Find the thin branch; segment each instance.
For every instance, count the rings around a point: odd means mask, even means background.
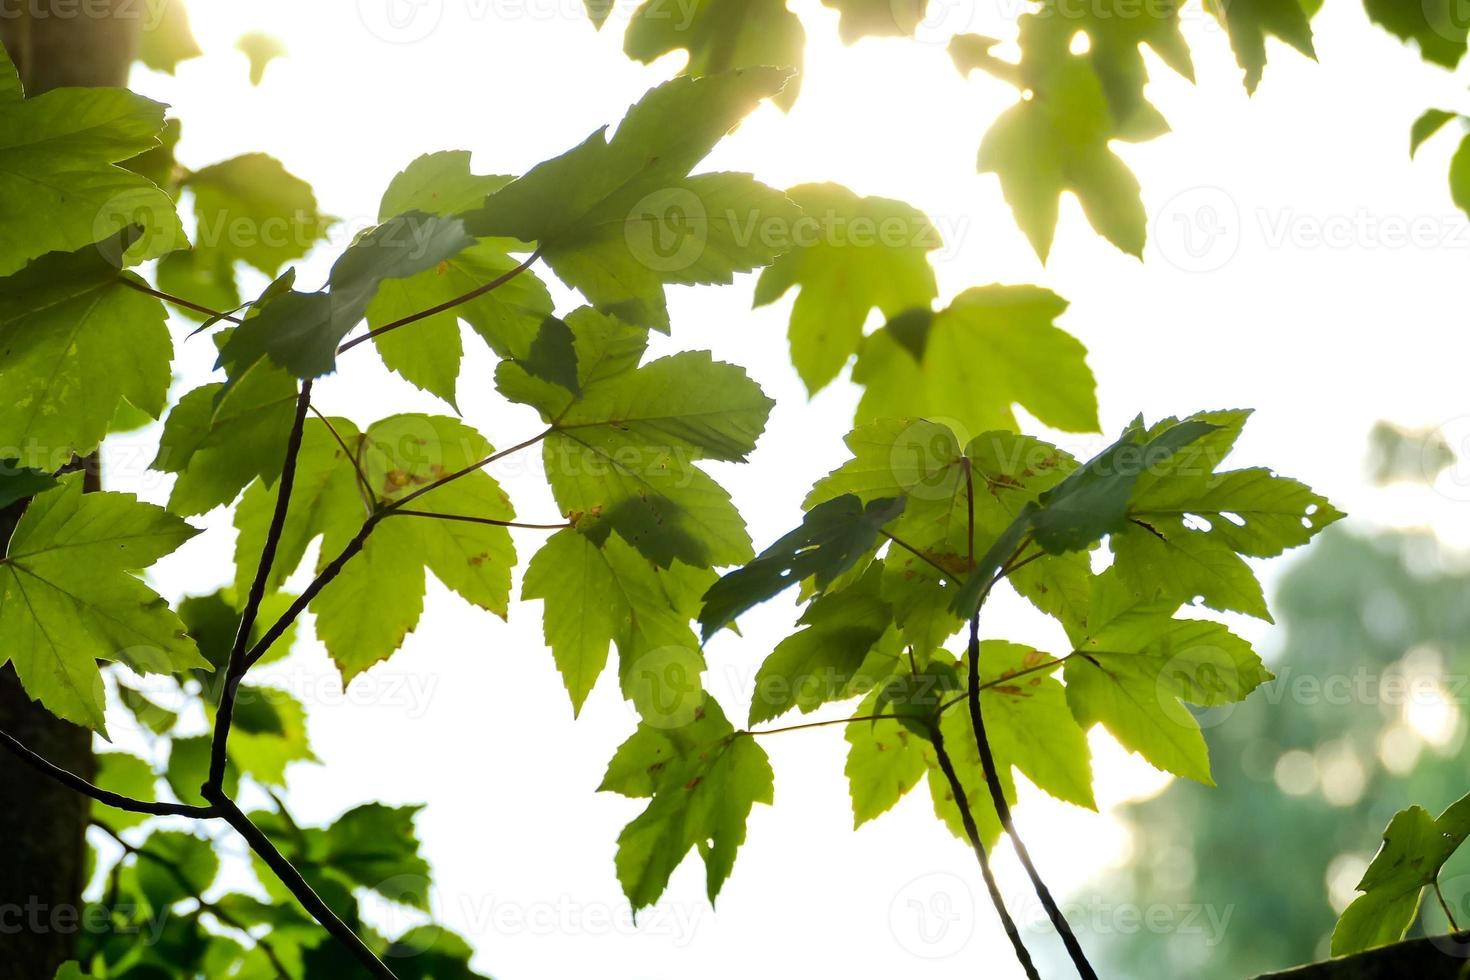
[[[423,487],[370,515],[356,535],[330,563],[322,569],[313,581],[251,649],[246,657],[247,668],[254,665],[290,627],[320,592],[340,574],[351,559],[361,552],[372,532],[382,520],[403,509],[407,504],[423,495],[480,469],[500,459],[540,442],[553,430],[549,430],[475,463]]]
[[[286,523],[312,390],[312,382],[308,380],[302,383],[292,427],[288,439],[282,473],[278,483],[276,504],[261,553],[255,576],[243,610],[231,652],[216,714],[207,787],[217,791],[224,783],[227,759],[227,749],[238,689],[250,665],[246,658],[247,649],[267,590],[272,569]]]
[[[282,615],[250,649],[245,656],[245,665],[247,670],[255,665],[293,624],[322,590],[339,576],[349,561],[363,549],[368,538],[387,512],[379,511],[367,519],[354,537],[343,549],[318,575]]]
[[[1073,657],[1081,654],[1078,650],[1067,655],[1014,671],[1005,675],[983,682],[979,686],[979,692],[1003,686],[1017,679],[1031,674],[1050,670],[1062,665]],[[937,711],[941,714],[955,705],[969,700],[971,696],[967,690],[941,705]]]
[[[354,469],[363,501],[368,513],[371,514],[376,508],[376,500],[369,481],[361,466],[358,455],[354,453],[328,417],[322,413],[313,405],[310,410],[323,423]]]
[[[969,805],[967,795],[947,751],[937,719],[930,726],[931,739],[940,767],[950,786],[965,832],[975,854],[991,900],[1013,949],[1029,980],[1041,980],[1013,919],[1008,911],[990,865],[988,857]]]
[[[757,737],[820,728],[831,726],[852,724],[867,721],[875,721],[888,719],[899,720],[901,716],[894,714],[879,713],[846,718],[812,722],[761,730],[749,730],[736,732],[736,737],[741,735]]]
[[[1439,904],[1448,921],[1451,931],[1456,933],[1460,932],[1460,928],[1452,911],[1442,891],[1438,877],[1433,881],[1433,887]]]
[[[154,288],[141,281],[129,276],[121,276],[118,281],[135,290],[162,300],[176,306],[196,312],[217,320],[225,320],[238,324],[243,322],[241,318],[211,308]]]
[[[404,516],[509,528],[537,530],[560,530],[574,526],[569,521],[553,524],[534,524],[480,517],[413,510],[394,509],[387,512],[388,516]]]
[[[339,356],[359,345],[397,329],[447,311],[471,301],[509,282],[524,272],[540,258],[542,252],[538,249],[519,265],[491,281],[464,294],[430,308],[388,323],[341,345],[336,352]]]
[[[914,555],[938,571],[948,580],[963,584],[963,578],[958,576],[912,545],[886,530],[880,528],[879,532],[896,545]]]
[[[36,754],[8,733],[0,731],[0,743],[31,768],[79,793],[99,802],[124,811],[155,816],[183,816],[209,820],[220,815],[214,807],[144,801],[124,796],[101,788]]]
[[[1038,871],[1016,829],[1010,807],[1005,795],[983,720],[980,673],[979,606],[969,619],[968,672],[968,711],[988,790],[1001,825],[1009,837],[1041,903],[1054,927],[1061,937],[1079,975],[1085,980],[1097,980],[1097,975],[1065,917]],[[971,467],[967,466],[968,533],[970,558],[973,563],[974,543],[974,484]],[[980,604],[998,580],[1022,565],[1017,561],[1030,539],[1022,541],[1011,558],[986,588]]]
[[[269,839],[221,789],[207,787],[212,800],[219,808],[221,816],[242,836],[252,849],[296,898],[305,910],[351,953],[370,975],[381,980],[397,980],[396,976],[338,916],[321,898],[293,865],[281,853]]]
[[[543,432],[511,447],[493,454],[448,475],[432,483],[419,488],[389,505],[387,511],[401,510],[414,501],[439,488],[480,470],[501,459],[537,444],[545,439],[555,430],[549,428]]]

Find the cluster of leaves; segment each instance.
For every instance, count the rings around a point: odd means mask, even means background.
[[[751,606],[798,582],[808,602],[799,631],[778,645],[759,670],[750,724],[861,696],[857,718],[847,726],[849,776],[856,825],[874,819],[926,776],[938,815],[958,835],[964,833],[953,790],[940,771],[932,744],[937,730],[951,747],[975,823],[988,847],[1001,833],[966,712],[948,710],[965,700],[966,662],[943,647],[1000,579],[1060,624],[1068,646],[1053,653],[995,639],[980,643],[980,700],[1008,798],[1014,791],[1013,769],[1053,796],[1084,807],[1095,806],[1085,730],[1100,722],[1125,746],[1161,769],[1203,782],[1211,780],[1205,741],[1186,705],[1211,706],[1240,701],[1271,676],[1249,645],[1216,621],[1179,615],[1188,603],[1268,618],[1255,577],[1241,557],[1268,557],[1302,544],[1342,515],[1301,484],[1260,469],[1220,470],[1249,413],[1227,410],[1129,428],[1118,442],[1084,466],[1054,446],[1005,430],[986,432],[963,447],[947,427],[926,420],[888,419],[861,426],[847,438],[854,458],[812,489],[804,524],[707,592],[700,619],[708,636]],[[1093,551],[1106,539],[1112,563],[1096,572]]]
[[[992,54],[1000,39],[967,34],[953,37],[949,50],[961,73],[981,69],[1018,89],[1018,101],[998,118],[980,144],[979,171],[996,174],[1017,221],[1043,262],[1051,249],[1062,194],[1073,193],[1096,231],[1119,249],[1140,256],[1146,239],[1146,218],[1137,180],[1112,148],[1112,142],[1144,142],[1167,133],[1169,124],[1144,96],[1147,74],[1144,47],[1183,78],[1194,81],[1193,58],[1181,29],[1181,0],[1137,4],[1128,0],[1097,0],[1084,4],[1037,0],[1017,17],[1018,61],[1007,61]],[[649,0],[634,11],[623,42],[628,56],[646,64],[678,49],[688,53],[684,71],[694,76],[743,66],[780,65],[802,70],[805,30],[785,0],[703,0],[675,11],[662,0]],[[1251,94],[1263,78],[1269,37],[1315,59],[1311,20],[1321,0],[1206,0],[1203,9],[1223,26]],[[1392,35],[1416,47],[1426,62],[1453,71],[1464,59],[1470,22],[1447,0],[1405,4],[1387,0],[1363,0],[1369,19]],[[822,0],[840,13],[839,34],[848,45],[869,36],[913,36],[932,14],[928,0]],[[1450,186],[1454,203],[1470,213],[1470,136],[1465,136],[1451,165]],[[1411,152],[1450,121],[1466,122],[1459,112],[1430,108],[1412,126]],[[600,28],[612,9],[604,0],[586,0],[589,15]],[[798,96],[797,78],[777,101],[788,110]],[[819,364],[801,368],[808,383]]]
[[[1451,805],[1437,817],[1417,805],[1396,813],[1384,832],[1382,846],[1356,887],[1361,894],[1343,911],[1332,937],[1331,950],[1334,956],[1347,955],[1402,940],[1418,914],[1423,889],[1432,887],[1442,904],[1438,881],[1441,870],[1470,835],[1470,795]],[[1453,926],[1455,920],[1446,907],[1446,915]]]
[[[26,231],[0,244],[0,385],[14,395],[0,410],[0,498],[30,501],[0,561],[0,663],[12,662],[27,693],[56,715],[107,735],[105,663],[164,678],[186,698],[181,712],[116,679],[119,701],[158,740],[162,765],[114,752],[103,756],[101,787],[137,799],[203,804],[212,751],[227,750],[223,791],[282,788],[289,764],[312,760],[302,706],[283,692],[230,680],[289,651],[295,618],[307,610],[345,682],[394,655],[420,620],[429,573],[471,604],[505,617],[517,558],[510,527],[552,531],[526,567],[523,597],[543,601],[546,640],[577,712],[617,651],[617,684],[643,721],[612,759],[601,789],[649,801],[618,839],[617,874],[634,908],[654,903],[691,849],[703,858],[711,901],[731,872],[754,803],[772,803],[774,775],[753,731],[738,728],[702,687],[703,643],[756,603],[798,583],[808,603],[800,626],[762,665],[748,725],[839,701],[862,702],[847,730],[855,822],[878,816],[927,775],[939,817],[958,833],[972,820],[989,846],[1001,830],[969,716],[948,709],[974,694],[991,720],[1004,795],[1014,795],[1013,768],[1059,799],[1094,805],[1085,730],[1097,722],[1161,769],[1208,782],[1205,742],[1186,707],[1239,700],[1270,676],[1248,645],[1215,621],[1178,616],[1186,603],[1270,618],[1247,562],[1302,544],[1340,514],[1306,487],[1259,469],[1219,471],[1247,415],[1230,411],[1132,427],[1090,463],[1016,432],[1016,406],[1066,432],[1099,429],[1094,383],[1080,344],[1054,324],[1066,302],[1038,286],[969,289],[936,311],[932,223],[909,206],[822,184],[775,191],[746,174],[694,172],[718,141],[764,98],[790,105],[789,72],[762,64],[799,53],[800,27],[781,3],[698,3],[689,34],[641,13],[628,38],[640,58],[687,46],[692,74],[653,89],[620,123],[518,177],[473,174],[465,152],[431,153],[412,162],[384,192],[377,224],[354,237],[319,289],[298,288],[294,267],[332,226],[305,184],[257,153],[191,172],[172,159],[178,132],[157,103],[116,90],[62,90],[27,100],[7,60],[0,67],[0,208]],[[757,556],[738,509],[701,463],[745,461],[773,405],[743,370],[694,351],[648,360],[649,331],[670,331],[665,286],[722,283],[759,268],[758,304],[800,288],[791,321],[792,359],[812,392],[832,381],[852,356],[863,392],[849,463],[816,485],[802,526]],[[1120,41],[1102,24],[1086,58],[1032,13],[1016,78],[1031,92],[986,141],[1024,225],[1044,255],[1060,189],[1099,179],[1088,211],[1103,232],[1132,250],[1131,178],[1110,161],[1106,140],[1159,128],[1142,97],[1138,42],[1169,52],[1176,27]],[[146,913],[189,904],[167,945],[101,942],[84,966],[103,975],[336,976],[351,968],[261,867],[267,901],[216,892],[214,847],[183,832],[155,829],[111,866],[108,887]],[[468,976],[467,948],[432,928],[387,940],[362,925],[357,901],[368,890],[422,911],[426,870],[411,836],[412,811],[367,805],[324,829],[299,829],[280,805],[249,818],[378,957],[420,951],[397,965],[399,976]],[[311,384],[369,340],[390,369],[456,413],[396,415],[363,424],[310,409]],[[167,509],[116,493],[83,494],[82,477],[56,475],[136,415],[165,420],[155,469],[176,476]],[[234,584],[171,608],[138,574],[200,533],[184,519],[232,506],[238,538]],[[960,683],[972,665],[944,647],[1002,579],[1060,623],[1067,646],[1053,655],[997,640],[979,646],[979,691]],[[502,451],[456,414],[466,324],[497,357],[496,390],[540,414],[545,430]],[[169,402],[173,349],[164,299],[192,314],[218,350],[217,378]],[[523,525],[488,466],[537,445],[559,520]],[[925,6],[832,0],[847,36],[912,32]],[[801,224],[898,226],[904,233],[865,244],[767,233]],[[589,304],[558,317],[537,261]],[[293,596],[285,586],[320,541],[312,585]],[[272,279],[254,300],[241,300],[242,265]],[[1258,34],[1275,5],[1230,6]],[[1039,152],[1048,162],[1018,186],[1012,165]],[[98,821],[117,833],[138,829],[123,812],[100,811]],[[191,195],[196,239],[189,247],[176,206]],[[953,746],[958,785],[937,764],[940,739]],[[184,28],[158,66],[185,58]],[[194,735],[201,716],[230,737]],[[153,285],[129,269],[154,258]],[[873,309],[888,323],[863,335]]]

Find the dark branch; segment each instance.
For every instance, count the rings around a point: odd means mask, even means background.
[[[930,724],[930,734],[939,765],[949,784],[967,836],[974,851],[991,900],[1001,920],[1003,928],[1013,947],[1016,957],[1030,980],[1041,980],[1021,937],[1019,931],[1006,906],[992,871],[986,851],[973,817],[965,791],[946,748],[939,724],[937,720]]]
[[[181,816],[209,819],[220,816],[214,807],[144,801],[131,798],[103,789],[37,755],[8,733],[0,731],[0,742],[18,758],[38,772],[80,793],[106,805],[125,811],[156,816]]]
[[[208,788],[222,818],[242,836],[250,847],[292,893],[305,910],[351,953],[370,975],[381,980],[397,980],[395,975],[337,915],[317,894],[296,868],[281,853],[263,832],[250,821],[243,811],[219,789]]]
[[[246,653],[268,585],[271,572],[286,523],[312,390],[312,383],[308,380],[303,382],[298,396],[295,416],[288,440],[282,473],[278,483],[277,499],[254,579],[243,610],[230,656],[218,706],[211,748],[211,761],[207,786],[216,790],[223,785],[226,769],[228,740],[239,686],[250,666]]]
[[[1015,827],[1009,804],[1005,796],[983,719],[980,672],[979,607],[969,621],[968,670],[967,686],[969,714],[988,790],[1001,825],[1011,840],[1018,856],[1051,922],[1061,937],[1079,975],[1085,980],[1097,980],[1097,976],[1071,927],[1039,873]],[[973,467],[967,465],[968,547],[971,564],[974,559],[974,494]],[[981,604],[998,580],[1033,559],[1018,561],[1028,542],[1024,540],[1011,558],[991,582],[987,583]]]

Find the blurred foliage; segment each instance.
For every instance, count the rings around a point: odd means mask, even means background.
[[[1465,732],[1463,709],[1470,666],[1470,569],[1427,534],[1387,533],[1369,538],[1333,528],[1281,580],[1275,605],[1284,641],[1276,658],[1267,657],[1278,678],[1230,711],[1203,715],[1219,790],[1179,780],[1158,798],[1125,810],[1134,834],[1134,861],[1098,890],[1119,904],[1202,908],[1197,917],[1172,916],[1179,929],[1163,936],[1142,928],[1098,939],[1106,976],[1189,976],[1198,980],[1230,980],[1325,957],[1334,924],[1380,842],[1383,828],[1398,809],[1417,802],[1436,812],[1462,796],[1469,782],[1461,753]],[[1470,859],[1461,853],[1444,872],[1445,895],[1461,922],[1470,897]],[[1446,931],[1444,915],[1427,900],[1410,935]]]

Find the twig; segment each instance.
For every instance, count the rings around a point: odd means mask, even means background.
[[[322,413],[313,405],[310,409],[324,425],[353,467],[356,475],[358,485],[367,513],[371,514],[376,507],[376,500],[367,477],[361,466],[358,455],[354,453],[328,417]]]
[[[480,517],[413,510],[394,509],[386,512],[388,516],[416,517],[446,521],[512,528],[536,530],[560,530],[574,526],[569,521],[553,524],[534,524]]]
[[[930,734],[939,765],[949,784],[965,831],[974,851],[991,900],[1001,920],[1003,928],[1013,947],[1016,956],[1030,980],[1041,980],[1015,923],[1007,909],[990,865],[986,851],[970,809],[967,796],[949,755],[937,720],[930,723]]]
[[[379,980],[397,980],[395,975],[362,940],[321,898],[293,865],[281,853],[263,832],[250,821],[243,811],[218,788],[207,787],[223,819],[235,829],[312,917],[348,950],[371,975]]]
[[[1433,881],[1433,887],[1439,904],[1447,919],[1452,932],[1459,932],[1460,928],[1452,911],[1442,891],[1438,878]]]
[[[963,583],[963,577],[957,575],[940,564],[932,558],[897,536],[885,530],[880,528],[878,532],[901,548],[911,553],[938,571],[948,580]]]
[[[254,580],[244,607],[231,652],[217,710],[211,749],[211,760],[207,784],[210,789],[217,790],[224,784],[227,760],[227,749],[238,689],[251,664],[246,658],[247,649],[267,590],[271,572],[286,523],[312,390],[312,382],[308,380],[302,383],[292,427],[288,439],[283,469],[278,484],[276,504],[261,553]]]
[[[980,673],[979,610],[978,605],[969,622],[968,669],[968,710],[988,789],[999,821],[1009,837],[1041,903],[1063,942],[1079,975],[1085,980],[1097,980],[1097,976],[1071,927],[1039,873],[1015,827],[1009,803],[1006,799],[983,719]],[[972,563],[974,552],[974,484],[971,467],[966,465],[967,487],[969,553]],[[981,598],[981,605],[996,581],[1023,565],[1017,561],[1029,542],[1023,541],[1012,557],[989,584]]]
[[[128,797],[103,789],[39,756],[8,733],[0,731],[0,742],[22,761],[38,772],[80,793],[106,805],[129,812],[158,816],[183,816],[204,819],[216,818],[220,815],[214,807],[144,801]]]
[[[391,322],[343,344],[335,351],[339,356],[359,345],[397,329],[449,310],[469,302],[487,293],[512,280],[524,272],[540,258],[542,252],[538,249],[519,265],[491,281],[464,294],[430,308]]]
[[[435,482],[419,488],[390,505],[389,510],[401,510],[414,501],[431,492],[481,469],[503,458],[537,444],[549,436],[555,429],[548,429],[541,433],[509,448],[495,453],[448,475]]]
[[[135,290],[162,300],[176,306],[196,312],[217,320],[225,320],[238,324],[244,322],[241,318],[211,308],[154,288],[130,276],[121,276],[118,281]]]
[[[245,656],[245,665],[247,670],[260,660],[290,627],[324,588],[339,576],[349,561],[362,550],[372,532],[386,515],[387,511],[378,511],[367,519],[354,537],[343,549],[318,575],[282,615],[250,649]]]
[[[853,717],[805,723],[769,729],[740,731],[734,734],[756,737],[779,734],[838,725],[844,725],[868,721],[875,721],[888,719],[897,720],[902,717],[895,714],[879,713]]]

